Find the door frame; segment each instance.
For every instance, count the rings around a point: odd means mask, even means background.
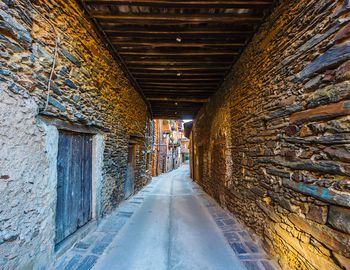
[[[55,195],[53,209],[53,220],[52,224],[53,236],[52,243],[56,258],[60,256],[71,247],[80,239],[97,228],[97,221],[101,218],[102,206],[102,184],[103,180],[102,175],[104,144],[104,132],[97,127],[74,124],[56,118],[45,116],[39,116],[38,119],[46,131],[46,139],[47,143],[46,151],[50,161],[50,178],[49,180]],[[58,146],[59,130],[92,135],[92,188],[91,186],[92,197],[91,220],[71,235],[55,246],[56,215],[57,193],[57,166]]]
[[[137,160],[136,161],[137,155],[137,148],[138,144],[129,142],[128,145],[128,152],[127,165],[127,169],[125,177],[124,188],[124,200],[128,199],[128,198],[134,194],[135,190],[135,175]],[[126,194],[127,189],[126,191],[127,185],[127,181],[129,177],[129,157],[130,153],[132,156],[132,160],[131,161],[133,169],[132,172],[133,176],[132,183],[132,190],[130,190],[130,194]],[[130,152],[131,149],[131,153]]]

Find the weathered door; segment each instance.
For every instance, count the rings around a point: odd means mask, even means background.
[[[60,131],[59,135],[57,169],[57,193],[56,216],[56,236],[55,243],[59,243],[91,220],[92,216],[92,136],[88,134],[74,133],[72,132]]]
[[[129,145],[128,150],[128,160],[126,176],[124,188],[124,195],[125,199],[132,195],[134,191],[134,185],[135,171],[134,173],[135,167],[135,145]]]

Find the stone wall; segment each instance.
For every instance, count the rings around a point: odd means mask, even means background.
[[[146,105],[140,96],[132,87],[111,55],[97,35],[79,7],[74,0],[62,1],[40,1],[36,11],[27,0],[1,0],[0,6],[0,195],[0,269],[48,269],[54,258],[54,223],[56,202],[55,157],[51,153],[57,153],[57,131],[40,120],[38,116],[61,120],[76,125],[93,128],[104,137],[104,152],[101,182],[99,188],[99,196],[100,207],[97,212],[106,215],[123,199],[124,180],[127,166],[127,152],[130,135],[140,138],[138,150],[135,188],[143,186],[150,178],[150,170],[146,171],[152,161],[145,156],[151,151],[153,126],[148,117]],[[53,26],[58,37],[58,49],[47,109],[45,105],[47,97],[47,86],[55,51],[55,37]]]
[[[194,155],[194,178],[213,197],[236,215],[253,230],[262,237],[265,248],[275,255],[283,269],[350,269],[350,98],[350,22],[350,2],[329,0],[294,0],[282,1],[255,36],[233,68],[222,88],[198,114],[193,131]]]

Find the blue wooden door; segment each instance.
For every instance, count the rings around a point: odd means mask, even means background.
[[[124,197],[125,199],[129,197],[133,194],[134,190],[134,186],[135,170],[135,145],[129,145],[128,152],[128,160],[127,169],[124,187]]]
[[[92,136],[88,134],[84,134],[62,131],[59,132],[57,171],[57,193],[56,216],[56,236],[55,240],[56,244],[61,242],[91,220],[92,216]]]

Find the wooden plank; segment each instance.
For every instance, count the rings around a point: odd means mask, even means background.
[[[67,232],[68,236],[75,232],[79,227],[79,225],[81,222],[82,194],[81,189],[82,191],[82,180],[81,182],[82,177],[81,166],[82,166],[81,162],[83,141],[81,135],[70,135],[72,139],[72,161],[70,174],[70,178],[71,192],[68,197],[69,201],[67,202],[70,206],[70,217],[69,230],[67,227]]]
[[[156,39],[165,38],[169,39],[171,38],[175,39],[175,38],[179,37],[187,39],[195,39],[199,38],[203,39],[210,38],[245,38],[253,34],[253,31],[222,30],[218,29],[214,31],[212,30],[186,30],[171,31],[171,29],[168,31],[158,31],[143,29],[145,30],[123,30],[123,28],[118,28],[116,29],[105,29],[104,31],[110,38],[117,37],[144,38],[144,39],[151,38],[158,38]]]
[[[193,62],[191,61],[186,62],[178,61],[173,61],[169,60],[171,61],[140,61],[141,63],[143,62],[144,64],[138,64],[134,63],[130,64],[130,68],[140,68],[144,67],[146,68],[150,67],[154,68],[159,67],[192,67],[201,68],[205,69],[207,67],[211,67],[215,66],[217,67],[228,66],[232,63],[229,61],[216,61],[218,62],[212,61],[214,62],[206,61]],[[171,76],[181,77],[182,74],[177,73],[175,74],[168,74]],[[222,77],[225,74],[221,74]]]
[[[151,7],[166,8],[214,8],[268,8],[272,6],[273,2],[272,0],[268,0],[266,1],[262,0],[250,1],[234,1],[230,0],[212,1],[184,1],[154,0],[150,1],[144,0],[85,0],[84,2],[89,5],[116,5],[139,6]]]
[[[181,33],[177,33],[177,35],[171,37],[167,37],[160,35],[153,37],[135,36],[129,37],[125,37],[117,35],[109,35],[109,39],[113,42],[132,43],[148,42],[157,43],[170,43],[175,42],[179,43],[198,42],[214,43],[221,42],[227,42],[236,43],[238,42],[243,43],[246,41],[246,37],[237,36],[231,37],[229,35],[217,36],[205,36],[207,37],[199,36],[192,36],[184,37]]]
[[[253,24],[247,25],[232,24],[226,25],[228,24],[219,25],[211,24],[203,26],[201,25],[191,25],[191,27],[176,26],[160,25],[151,25],[153,24],[145,25],[121,25],[115,24],[112,22],[105,22],[101,21],[100,24],[104,31],[112,31],[109,33],[113,33],[113,31],[120,31],[120,33],[129,33],[127,32],[144,33],[147,37],[147,33],[154,34],[160,33],[160,35],[168,33],[173,34],[182,33],[186,34],[186,33],[195,35],[202,33],[219,33],[224,34],[232,32],[236,33],[241,32],[255,34],[255,28]]]
[[[156,111],[154,112],[161,111],[165,111],[163,112],[171,111],[175,111],[173,110],[180,111],[184,111],[182,112],[189,111],[195,111],[200,109],[202,105],[202,103],[191,103],[192,105],[192,107],[187,107],[182,106],[174,105],[174,103],[172,103],[169,105],[168,103],[162,106],[156,106],[152,105],[152,110]]]
[[[196,82],[198,83],[190,82],[181,82],[179,81],[174,83],[166,82],[145,82],[139,85],[141,85],[146,87],[148,86],[152,86],[150,87],[157,86],[169,86],[173,87],[184,86],[196,86],[200,87],[207,86],[217,86],[217,82],[202,82],[204,83]]]
[[[153,66],[154,65],[195,65],[199,64],[199,65],[226,64],[226,65],[232,63],[232,61],[228,60],[220,60],[220,59],[216,61],[196,61],[189,59],[187,60],[189,61],[178,60],[180,61],[172,60],[153,60],[155,61],[141,60],[125,61],[127,64],[131,66],[142,65],[144,66],[149,65]]]
[[[245,42],[229,43],[231,42],[223,43],[225,42],[212,43],[204,42],[206,41],[200,42],[201,41],[190,43],[180,42],[180,43],[175,41],[174,39],[174,42],[154,43],[156,42],[128,42],[115,40],[111,40],[112,45],[117,45],[117,48],[137,48],[148,47],[145,49],[156,48],[170,47],[183,48],[193,48],[193,47],[197,48],[202,48],[223,47],[230,47],[234,48],[236,47],[240,48],[245,46]]]
[[[58,142],[57,169],[57,191],[56,214],[55,221],[56,225],[55,240],[55,244],[59,243],[65,239],[65,229],[67,226],[67,217],[69,213],[67,202],[68,195],[69,191],[69,174],[71,163],[70,159],[71,157],[71,141],[69,136],[65,136],[60,132]]]
[[[152,98],[147,98],[150,102],[151,100],[151,107],[152,105],[152,101],[164,101],[181,102],[198,103],[205,103],[209,101],[209,99],[205,98],[179,98],[159,97],[161,98],[154,97],[150,97]]]
[[[176,55],[177,53],[181,54],[188,53],[193,53],[198,55],[202,54],[203,55],[207,54],[208,55],[216,53],[220,53],[222,55],[228,53],[227,55],[234,55],[239,52],[240,52],[241,48],[236,46],[230,47],[226,46],[222,47],[209,46],[203,47],[197,48],[199,47],[183,47],[185,46],[179,47],[175,46],[161,47],[153,48],[145,46],[128,47],[118,46],[118,52],[123,54],[128,53],[128,55],[133,55],[129,53],[147,53],[144,55],[151,55],[148,53],[154,53],[152,54],[158,53],[159,55],[166,54]]]
[[[221,67],[208,67],[204,68],[200,67],[148,67],[140,68],[132,67],[129,69],[133,72],[134,71],[177,71],[201,71],[206,72],[209,70],[213,70],[217,71],[228,70],[230,69],[230,66],[223,66]]]
[[[203,76],[182,76],[178,77],[175,75],[170,75],[166,76],[150,76],[149,78],[145,76],[137,76],[138,83],[139,82],[173,82],[182,81],[187,82],[212,81],[219,82],[222,80],[222,76],[212,76],[207,78]]]
[[[125,56],[204,56],[236,56],[240,55],[240,52],[236,51],[226,50],[228,49],[221,51],[212,51],[208,50],[204,51],[190,51],[186,52],[186,51],[179,52],[167,51],[169,52],[155,51],[139,51],[135,49],[133,50],[126,51],[122,51],[121,50],[120,55]]]
[[[135,145],[129,145],[128,150],[128,162],[127,169],[124,186],[124,199],[126,199],[132,195],[134,191],[134,180],[135,174],[134,176],[135,166]]]
[[[169,93],[173,91],[178,92],[185,92],[183,91],[190,92],[210,92],[218,90],[215,88],[217,87],[188,87],[180,86],[182,87],[166,86],[159,87],[153,86],[155,87],[149,86],[144,86],[143,89],[145,93],[148,92],[166,91]]]
[[[108,22],[112,22],[122,24],[154,24],[158,23],[165,24],[183,24],[206,23],[215,23],[228,24],[239,23],[244,24],[259,23],[263,20],[263,15],[245,14],[228,14],[224,13],[218,14],[214,14],[210,13],[206,14],[201,13],[193,14],[179,14],[161,13],[157,14],[153,13],[148,14],[136,13],[124,13],[120,14],[107,15],[103,14],[89,14],[94,18],[101,21]]]
[[[125,61],[125,62],[134,61],[150,61],[154,62],[154,61],[181,62],[217,62],[226,61],[231,63],[237,58],[234,56],[221,55],[213,56],[195,56],[191,55],[190,57],[186,56],[178,55],[163,56],[159,55],[147,56],[137,55],[133,55],[129,56],[127,55],[123,57]]]
[[[152,108],[152,110],[154,109],[154,113],[157,114],[165,114],[174,112],[189,113],[194,114],[200,110],[200,106],[199,108],[193,109],[187,109],[175,108],[172,110],[164,110],[160,108],[157,109]]]
[[[137,78],[142,78],[155,77],[164,78],[162,77],[176,78],[180,77],[182,78],[186,77],[195,78],[205,78],[209,77],[211,78],[215,77],[218,78],[222,78],[224,74],[221,72],[217,72],[214,70],[209,70],[205,71],[182,72],[171,71],[169,72],[149,71],[141,72],[143,71],[134,71],[133,73],[136,79]]]
[[[82,168],[81,166],[82,174],[83,178],[82,179],[82,207],[81,212],[83,213],[82,218],[82,222],[78,225],[83,226],[92,219],[92,136],[90,135],[84,134],[83,137],[84,142],[83,145]]]

